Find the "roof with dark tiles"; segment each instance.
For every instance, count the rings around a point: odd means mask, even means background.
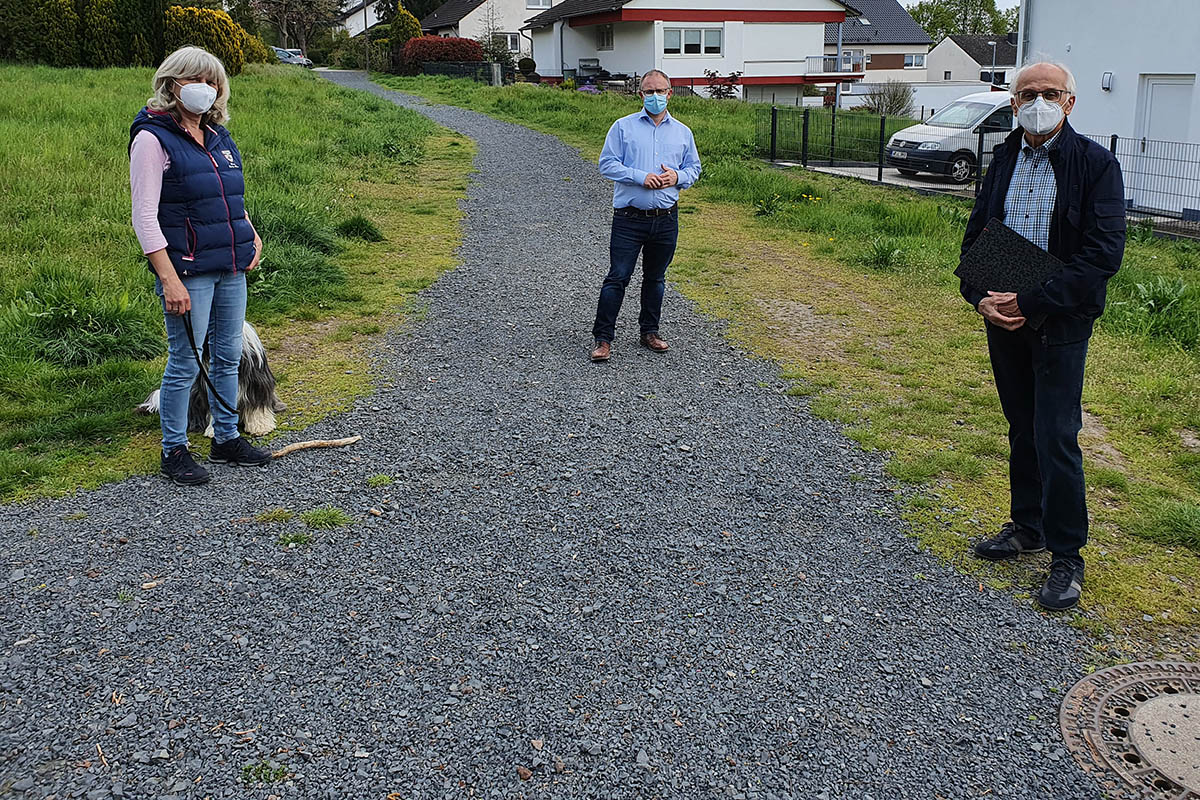
[[[843,45],[896,44],[932,44],[932,39],[912,18],[897,0],[853,0],[854,6],[862,16],[855,18],[848,17],[843,25],[842,36]],[[836,23],[827,23],[825,27],[825,44],[837,45],[838,37]]]

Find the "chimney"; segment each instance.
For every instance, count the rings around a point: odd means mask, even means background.
[[[1007,43],[1015,48],[1017,46],[1018,38],[1018,32],[1014,31],[1006,34],[1005,38]]]

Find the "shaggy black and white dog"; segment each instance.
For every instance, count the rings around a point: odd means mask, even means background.
[[[237,407],[239,414],[239,428],[253,436],[263,436],[276,428],[275,414],[287,409],[276,394],[276,380],[268,364],[264,347],[254,327],[248,322],[244,322],[242,352],[239,366]],[[189,432],[202,432],[210,438],[214,435],[209,407],[207,386],[198,372],[190,393],[188,423]],[[160,390],[155,389],[143,404],[137,406],[137,411],[146,414],[159,413]],[[207,371],[210,359],[207,340],[203,347],[202,360]]]

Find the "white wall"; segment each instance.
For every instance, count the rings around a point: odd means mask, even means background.
[[[980,66],[957,44],[947,37],[930,51],[926,61],[929,81],[945,81],[944,72],[951,71],[950,81],[977,80],[980,74]]]
[[[518,33],[525,21],[546,9],[527,9],[525,0],[488,0],[465,16],[458,24],[458,35],[466,38],[477,39],[482,37],[487,29],[489,6],[493,9],[497,31],[507,33]],[[518,57],[531,53],[530,42],[526,37],[530,32],[526,31],[524,35],[519,35],[520,51]]]
[[[1101,135],[1138,136],[1139,92],[1144,74],[1177,74],[1196,75],[1200,68],[1196,39],[1200,26],[1200,3],[1195,0],[1140,0],[1136,4],[1123,0],[1022,0],[1018,61],[1023,63],[1027,55],[1045,54],[1068,65],[1077,79],[1077,99],[1069,121],[1077,131]],[[1200,143],[1200,84],[1193,88],[1191,107],[1176,109],[1181,123],[1185,123],[1188,141]],[[1104,92],[1100,87],[1102,73],[1113,72],[1112,91]]]
[[[913,91],[914,118],[927,118],[936,110],[966,95],[989,90],[989,84],[985,82],[954,82],[933,81],[929,82],[909,84]],[[853,87],[855,93],[843,93],[841,98],[842,108],[855,108],[864,104],[866,87],[859,85]]]
[[[364,28],[364,11],[360,8],[345,20],[342,26],[352,36],[356,36],[362,32]],[[376,13],[377,3],[372,3],[366,7],[368,8],[366,13],[369,25],[373,26],[380,21]],[[355,5],[352,3],[346,5]]]
[[[806,59],[810,56],[823,56],[824,23],[744,23],[742,30],[742,48],[746,76],[798,75],[808,73]]]

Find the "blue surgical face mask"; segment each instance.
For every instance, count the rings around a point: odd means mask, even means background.
[[[644,97],[643,102],[645,110],[650,114],[655,115],[662,113],[666,109],[668,100],[667,95],[649,94]]]

